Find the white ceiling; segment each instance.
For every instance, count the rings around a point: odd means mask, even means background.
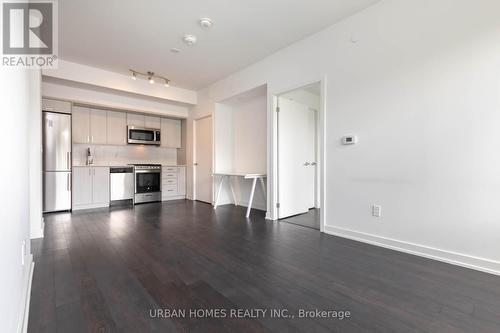
[[[149,70],[172,79],[172,85],[197,90],[255,62],[292,43],[308,36],[378,1],[374,0],[258,0],[245,1],[225,0],[152,0],[148,1],[132,0],[60,0],[59,5],[59,54],[63,59],[126,74],[129,67],[143,72]],[[200,17],[211,17],[215,24],[210,31],[201,30],[197,22]],[[198,36],[198,43],[192,47],[185,46],[181,37],[187,33]],[[168,51],[173,47],[181,49],[181,53],[175,54]]]

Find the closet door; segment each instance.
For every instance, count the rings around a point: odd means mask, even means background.
[[[210,116],[195,121],[195,157],[194,162],[195,182],[195,188],[194,199],[212,204],[212,194],[213,190],[212,183],[212,117]]]
[[[278,149],[279,153],[278,157],[279,209],[279,218],[283,218],[308,212],[309,208],[314,207],[315,166],[310,164],[315,161],[314,139],[315,131],[314,133],[315,113],[306,105],[279,97],[278,129]]]

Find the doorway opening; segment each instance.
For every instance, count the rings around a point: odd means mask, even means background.
[[[278,217],[280,221],[299,225],[319,230],[321,229],[321,187],[322,179],[320,170],[321,158],[321,139],[320,120],[322,107],[321,82],[316,82],[289,91],[276,96],[277,116],[277,203]]]

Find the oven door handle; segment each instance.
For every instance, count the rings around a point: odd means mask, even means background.
[[[161,170],[135,170],[136,175],[138,173],[157,173],[161,174]]]

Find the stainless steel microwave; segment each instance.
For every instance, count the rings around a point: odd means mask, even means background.
[[[156,129],[143,128],[132,126],[128,126],[127,131],[128,143],[131,144],[157,145],[161,145],[161,134],[160,130]]]

